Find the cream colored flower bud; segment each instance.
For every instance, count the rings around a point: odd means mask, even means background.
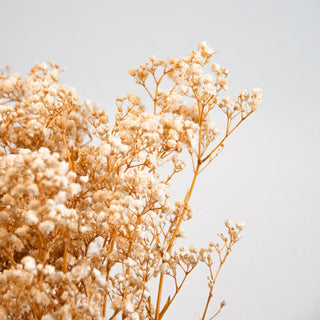
[[[212,63],[211,69],[212,71],[217,73],[221,71],[221,68],[219,64],[215,63],[213,65]]]
[[[248,91],[246,90],[242,90],[239,96],[240,100],[243,101],[247,101],[249,99],[250,95]]]
[[[238,228],[241,232],[245,227],[246,226],[245,223],[242,221],[241,221],[237,223],[236,224],[237,230]]]
[[[231,226],[232,221],[230,220],[226,220],[225,222],[225,226],[228,228],[232,227]]]
[[[189,251],[192,253],[197,253],[197,249],[195,247],[191,246],[189,246]]]
[[[23,265],[24,269],[30,272],[34,270],[36,267],[35,259],[33,257],[29,256],[25,256],[21,261]]]
[[[133,76],[133,77],[137,75],[138,71],[138,69],[134,69],[136,68],[128,70],[129,75]]]
[[[165,262],[166,263],[161,264],[160,268],[159,269],[161,273],[165,273],[169,268],[169,264]]]

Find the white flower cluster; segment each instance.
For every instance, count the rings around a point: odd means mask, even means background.
[[[131,94],[116,100],[117,110],[114,125],[109,129],[108,118],[104,111],[88,101],[83,103],[73,88],[58,84],[61,70],[58,65],[50,62],[35,65],[24,79],[18,74],[0,74],[0,319],[36,319],[47,320],[70,319],[114,319],[118,316],[126,320],[160,320],[174,300],[191,271],[201,262],[209,268],[209,303],[218,273],[245,225],[241,221],[234,226],[230,221],[226,221],[227,235],[219,234],[223,244],[210,243],[208,248],[197,249],[192,246],[174,251],[176,239],[183,236],[182,224],[192,218],[193,210],[190,199],[198,176],[219,153],[228,137],[260,104],[263,93],[257,88],[250,93],[244,89],[237,98],[218,97],[228,86],[228,71],[217,64],[210,62],[215,51],[202,41],[197,49],[184,58],[163,60],[152,55],[147,63],[129,71],[137,83],[143,87],[151,100],[151,112],[144,106],[141,97]],[[170,188],[175,178],[186,166],[188,155],[192,163],[193,177],[183,200],[170,203]],[[220,138],[221,126],[216,126],[211,120],[214,108],[226,115],[226,134]],[[163,281],[172,278],[176,288],[163,305],[161,301]],[[158,296],[153,296],[149,285],[159,278]],[[211,74],[205,72],[208,63],[211,67]]]

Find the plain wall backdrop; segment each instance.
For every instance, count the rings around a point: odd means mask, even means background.
[[[19,72],[25,75],[35,62],[54,61],[67,69],[61,81],[76,88],[82,99],[91,99],[112,115],[115,97],[138,92],[133,80],[127,74],[128,69],[137,66],[153,54],[164,58],[185,56],[203,40],[220,51],[213,59],[230,70],[230,93],[235,94],[244,88],[262,87],[264,94],[263,106],[241,126],[229,140],[223,152],[199,179],[191,201],[196,207],[195,218],[184,226],[186,238],[183,243],[206,247],[208,241],[217,239],[216,234],[224,230],[224,219],[244,220],[247,225],[244,236],[235,248],[221,273],[215,293],[216,305],[210,308],[209,315],[214,313],[221,300],[227,300],[227,306],[218,318],[228,320],[320,320],[320,296],[319,169],[320,107],[319,103],[320,19],[320,2],[315,0],[267,0],[240,0],[218,1],[214,0],[154,1],[88,1],[0,0],[0,69],[9,64],[12,72]],[[207,293],[206,279],[200,268],[183,291],[165,319],[196,319],[203,309]],[[176,195],[182,197],[186,182],[179,180]]]

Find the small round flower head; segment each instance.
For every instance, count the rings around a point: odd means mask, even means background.
[[[169,264],[165,262],[166,263],[161,264],[160,269],[159,267],[160,272],[164,273],[168,271],[169,268]]]
[[[37,224],[39,220],[37,216],[36,212],[35,212],[31,210],[30,210],[25,213],[25,220],[28,225],[33,226],[31,225],[35,225]]]
[[[39,230],[43,233],[49,233],[53,231],[55,226],[53,221],[48,220],[41,222],[39,225]]]
[[[217,63],[213,63],[211,67],[211,70],[216,73],[219,74],[223,71],[222,70],[221,66]]]
[[[255,88],[253,89],[252,90],[252,97],[256,99],[256,98],[261,99],[262,97],[262,89],[260,88]]]
[[[46,275],[53,275],[55,272],[55,267],[51,265],[46,265],[44,269],[43,268],[43,273]]]
[[[206,41],[203,41],[198,44],[198,47],[200,51],[203,55],[205,54],[209,56],[210,56],[214,53],[214,49],[209,47]]]
[[[88,175],[84,176],[81,176],[80,178],[80,182],[85,183],[86,183],[90,180],[89,179]]]
[[[242,221],[236,223],[236,228],[240,231],[242,231],[245,227],[246,226],[244,222]]]
[[[230,228],[232,223],[232,221],[230,220],[226,220],[225,222],[225,226],[228,228]]]
[[[242,90],[239,96],[240,100],[243,101],[247,101],[249,99],[250,95],[248,91],[246,90]]]
[[[21,261],[24,268],[26,270],[30,272],[31,272],[36,269],[36,263],[34,258],[30,256],[25,256],[27,257],[24,257]]]

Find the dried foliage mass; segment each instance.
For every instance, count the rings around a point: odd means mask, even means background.
[[[103,110],[91,103],[81,101],[73,88],[58,84],[61,70],[55,63],[36,64],[26,78],[7,70],[0,75],[0,319],[92,319],[161,320],[171,306],[189,275],[200,262],[208,267],[208,293],[200,319],[212,319],[215,313],[207,308],[213,299],[213,290],[221,268],[244,227],[244,222],[233,224],[227,219],[225,233],[219,235],[220,241],[209,243],[207,248],[175,248],[176,239],[182,235],[181,224],[192,217],[192,208],[189,202],[197,177],[218,155],[230,134],[258,108],[261,98],[261,90],[255,89],[250,93],[244,89],[236,98],[226,97],[228,71],[217,64],[210,64],[214,51],[203,42],[185,58],[164,60],[151,56],[148,62],[128,72],[150,97],[148,104],[151,108],[148,113],[139,96],[131,95],[116,100],[117,112],[112,126]],[[183,200],[171,203],[167,189],[176,175],[184,169],[186,156],[191,158],[193,178]],[[223,129],[214,125],[210,118],[215,109],[225,114],[226,123]],[[165,281],[172,281],[174,290],[170,296],[162,298]],[[216,310],[217,315],[225,304],[224,300]],[[150,290],[150,283],[156,284],[156,290]],[[212,67],[209,75],[205,70],[206,66]]]

